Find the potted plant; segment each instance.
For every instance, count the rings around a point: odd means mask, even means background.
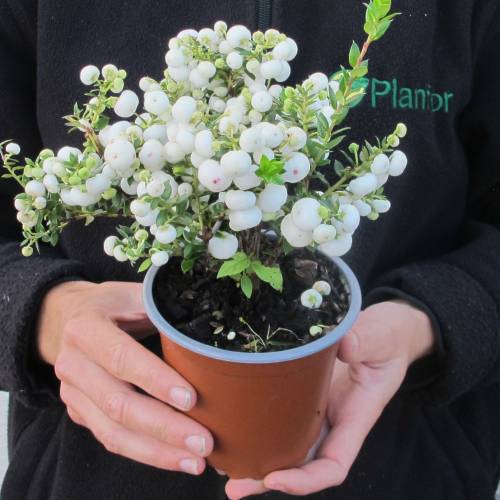
[[[261,478],[269,471],[301,463],[317,439],[324,419],[328,392],[339,339],[350,329],[360,309],[361,295],[356,278],[340,257],[348,251],[362,216],[374,220],[391,208],[383,189],[389,177],[402,174],[408,162],[404,153],[396,149],[407,128],[402,124],[377,143],[351,144],[332,164],[331,155],[341,144],[348,129],[341,126],[352,107],[364,96],[368,61],[364,58],[371,43],[382,37],[392,22],[391,0],[372,0],[367,6],[365,27],[367,38],[361,48],[354,42],[349,52],[349,64],[330,77],[316,72],[299,85],[282,87],[298,49],[295,41],[273,29],[252,34],[246,27],[217,22],[213,29],[185,30],[170,40],[163,80],[141,78],[139,85],[144,94],[144,112],[137,114],[140,98],[131,90],[124,90],[126,72],[112,65],[83,67],[80,80],[91,88],[83,105],[76,105],[66,120],[70,129],[84,132],[83,148],[64,147],[56,153],[45,148],[34,160],[18,161],[19,145],[7,141],[0,148],[7,177],[15,178],[24,190],[14,199],[24,236],[21,252],[29,257],[40,242],[56,245],[61,232],[72,219],[119,216],[129,219],[104,241],[104,251],[119,261],[129,261],[147,274],[144,283],[144,301],[147,312],[161,334],[165,360],[198,389],[199,403],[191,414],[213,432],[217,447],[208,461],[231,476]],[[111,123],[113,112],[122,120]]]

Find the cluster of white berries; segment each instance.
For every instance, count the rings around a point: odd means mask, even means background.
[[[331,291],[331,287],[329,283],[325,281],[321,280],[314,283],[311,289],[307,289],[302,293],[300,298],[301,304],[305,307],[312,309],[317,309],[322,305],[323,301],[323,297],[330,295]]]
[[[15,201],[19,220],[28,231],[40,220],[39,213],[58,203],[64,205],[70,214],[110,211],[115,206],[135,219],[131,238],[108,237],[103,244],[105,252],[119,261],[136,260],[146,254],[155,266],[165,265],[172,254],[180,255],[185,245],[179,235],[190,231],[201,241],[199,222],[217,205],[216,214],[204,222],[211,227],[211,237],[204,240],[209,254],[220,261],[230,259],[240,250],[238,232],[260,228],[266,222],[294,248],[314,247],[331,256],[341,256],[351,248],[353,235],[363,215],[373,219],[391,208],[381,189],[390,176],[402,175],[408,161],[403,152],[393,150],[407,131],[402,124],[392,136],[390,147],[375,149],[341,190],[322,193],[309,188],[309,178],[319,163],[308,148],[312,138],[317,141],[321,113],[330,126],[338,110],[329,95],[339,92],[339,83],[322,73],[313,73],[299,86],[284,89],[281,84],[290,76],[290,63],[297,55],[297,43],[274,29],[253,34],[244,26],[229,27],[220,20],[211,28],[183,31],[169,41],[165,59],[167,65],[164,79],[159,82],[144,76],[139,83],[143,96],[125,87],[126,72],[110,64],[100,69],[92,65],[82,68],[81,81],[98,89],[85,106],[85,113],[71,124],[85,133],[88,140],[83,150],[67,146],[56,152],[43,150],[36,163],[24,172],[28,180],[24,194]],[[323,282],[302,294],[302,304],[318,308],[327,289]],[[295,98],[306,101],[307,125],[293,113]],[[280,170],[271,181],[261,171],[265,163],[279,165]],[[99,120],[107,109],[112,109],[119,120]],[[11,156],[19,153],[19,147],[11,142],[4,150]]]

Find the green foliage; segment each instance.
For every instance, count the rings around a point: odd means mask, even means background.
[[[266,184],[282,184],[284,183],[282,175],[285,171],[284,164],[282,161],[275,159],[270,159],[263,155],[262,156],[260,162],[259,168],[255,172],[256,175],[263,179]]]

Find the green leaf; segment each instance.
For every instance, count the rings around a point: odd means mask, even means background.
[[[392,20],[384,19],[378,25],[374,35],[373,34],[373,39],[375,40],[379,40],[386,32],[392,23]]]
[[[353,41],[353,42],[350,49],[349,56],[349,62],[352,68],[355,68],[360,55],[360,49],[357,43]]]
[[[97,122],[96,123],[95,127],[94,127],[96,131],[99,131],[106,127],[109,123],[110,122],[110,118],[106,116],[100,116]]]
[[[320,136],[324,136],[329,130],[330,126],[324,114],[320,111],[316,113],[316,115],[318,126],[318,131],[320,135]]]
[[[328,143],[327,148],[331,150],[338,146],[341,142],[345,139],[346,135],[343,135],[336,137],[331,141]]]
[[[384,17],[390,12],[391,6],[391,0],[373,0],[374,8],[376,14],[379,19],[380,19]]]
[[[195,261],[194,259],[183,259],[181,263],[181,269],[183,273],[187,273],[193,268]]]
[[[340,177],[343,175],[345,168],[341,162],[337,160],[335,160],[334,163],[334,169],[336,174]]]
[[[244,254],[245,258],[234,258],[223,263],[218,272],[217,278],[222,278],[228,276],[236,276],[240,274],[244,271],[250,266],[251,262],[249,258]]]
[[[283,184],[282,174],[285,173],[284,162],[276,159],[271,160],[264,155],[262,155],[260,162],[259,168],[256,170],[255,174],[261,178],[267,183],[278,184]]]
[[[138,272],[143,272],[150,268],[152,264],[152,262],[150,258],[148,258],[143,261],[138,269]]]
[[[241,289],[246,297],[249,299],[251,298],[253,290],[253,285],[251,280],[249,276],[245,274],[243,274],[240,283]]]
[[[280,268],[277,266],[272,267],[264,266],[260,261],[256,261],[252,263],[252,268],[257,276],[263,281],[269,284],[273,288],[278,291],[282,291],[283,287],[283,277]]]

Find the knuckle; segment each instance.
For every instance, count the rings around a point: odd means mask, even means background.
[[[105,395],[103,400],[102,407],[104,412],[113,420],[117,422],[123,422],[125,421],[128,403],[128,396],[121,392],[112,392]]]
[[[153,436],[162,442],[169,442],[171,439],[171,431],[170,426],[166,423],[157,419],[152,425],[151,429]]]
[[[121,454],[121,449],[120,438],[117,432],[113,429],[109,429],[99,434],[97,434],[97,438],[102,444],[108,452],[115,454]]]
[[[112,374],[121,379],[123,379],[126,372],[127,361],[129,356],[128,355],[128,347],[126,346],[124,341],[119,341],[113,345],[110,349],[110,353],[109,357],[110,363],[110,367]]]
[[[158,381],[167,379],[164,374],[159,373],[159,370],[155,368],[148,368],[143,375],[144,379],[144,385],[143,389],[150,393],[154,393],[156,388],[158,387]]]
[[[86,323],[82,318],[72,318],[64,325],[63,332],[63,338],[71,344],[74,345],[78,345],[81,335],[85,331]]]
[[[54,366],[54,371],[56,375],[59,380],[66,380],[70,376],[71,372],[71,368],[72,363],[70,359],[64,354],[60,354],[57,359]]]

